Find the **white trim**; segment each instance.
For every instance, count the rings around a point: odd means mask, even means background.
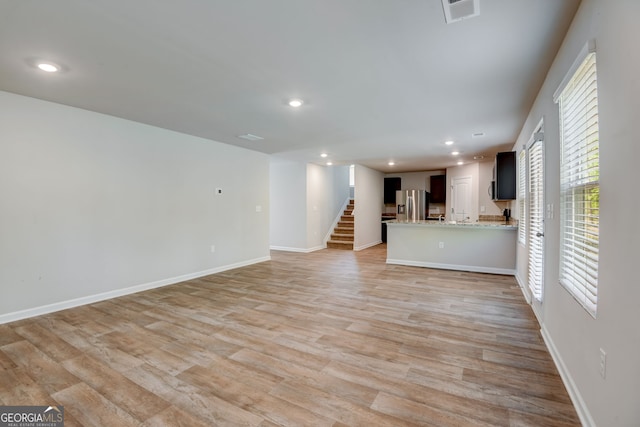
[[[534,290],[530,281],[531,257],[531,252],[536,249],[533,245],[536,236],[530,236],[533,231],[532,212],[532,202],[535,201],[531,191],[532,178],[531,175],[531,169],[532,149],[536,143],[540,144],[540,154],[541,162],[539,171],[542,176],[539,183],[542,188],[542,194],[540,218],[542,231],[543,236],[545,232],[545,223],[546,219],[545,210],[547,197],[546,196],[546,144],[544,138],[544,116],[536,128],[527,144],[526,153],[527,183],[526,182],[527,224],[527,284],[532,298],[540,303],[544,300],[545,282],[545,262],[546,244],[544,237],[541,239],[540,258],[541,269],[540,274],[540,298],[534,295]],[[530,303],[533,308],[533,302]]]
[[[533,312],[536,317],[537,320],[539,325],[543,325],[543,321],[542,314],[541,309],[542,311],[542,302],[536,300],[530,304]]]
[[[354,247],[353,251],[358,251],[366,249],[377,245],[382,244],[382,240],[378,240],[371,243],[356,247]]]
[[[556,90],[553,95],[553,99],[554,103],[558,103],[561,95],[564,90],[569,82],[573,77],[575,73],[580,66],[587,55],[591,53],[596,52],[596,43],[595,38],[587,41],[580,51],[578,55],[564,77],[560,84]]]
[[[584,427],[596,427],[596,424],[588,410],[587,406],[582,397],[567,368],[551,337],[543,324],[541,328],[541,334],[546,345],[558,370],[581,422]]]
[[[147,283],[97,294],[60,302],[0,315],[0,324],[12,322],[28,318],[42,315],[80,306],[94,303],[135,293],[162,287],[210,275],[229,270],[271,260],[271,256],[266,256],[210,269],[169,278]]]
[[[521,279],[517,271],[515,275],[514,275],[516,280],[527,303],[531,305],[532,300],[531,296],[525,281]]]
[[[412,266],[440,269],[475,272],[515,276],[517,270],[513,269],[509,269],[477,266],[461,265],[436,263],[419,261],[396,259],[391,259],[387,258],[385,263],[390,264]]]
[[[535,304],[529,287],[526,281],[521,278],[516,271],[515,277],[516,281],[517,281],[523,295],[524,295],[525,299],[530,306],[536,318],[539,325],[543,325],[542,319],[542,315],[539,311],[539,309],[541,302]],[[528,274],[528,268],[527,271]]]
[[[311,248],[298,248],[290,247],[274,246],[270,246],[270,250],[284,251],[288,252],[307,253],[309,253],[326,248],[326,244],[323,246],[318,246]]]
[[[600,243],[602,232],[600,221],[598,196],[601,192],[599,120],[597,65],[596,53],[589,53],[583,58],[568,85],[561,94],[558,108],[560,128],[560,158],[559,201],[558,205],[559,217],[559,282],[593,318],[597,317],[599,262],[601,255],[601,247]]]

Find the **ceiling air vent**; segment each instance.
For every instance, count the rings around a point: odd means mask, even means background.
[[[257,141],[262,140],[265,138],[256,135],[250,134],[246,134],[242,135],[238,135],[238,138],[240,138],[251,141]]]
[[[446,21],[448,24],[459,21],[479,15],[479,0],[442,0],[443,7]]]

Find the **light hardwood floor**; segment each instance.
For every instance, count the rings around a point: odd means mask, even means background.
[[[0,405],[61,405],[65,406],[66,426],[277,426],[575,426],[580,424],[555,367],[541,339],[538,326],[513,277],[385,265],[386,247],[382,245],[358,252],[329,249],[308,254],[273,252],[271,261],[149,291],[0,326]]]

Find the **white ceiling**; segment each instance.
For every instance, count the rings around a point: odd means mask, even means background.
[[[480,0],[480,16],[446,25],[441,0],[55,0],[0,0],[0,89],[120,117],[300,161],[321,162],[320,152],[327,152],[334,164],[359,163],[384,172],[441,169],[456,164],[451,150],[460,150],[463,161],[472,161],[474,155],[489,155],[512,146],[579,4],[579,0]],[[32,66],[35,59],[47,59],[65,66],[62,73],[46,74]],[[287,106],[287,99],[300,97],[306,102],[299,110]],[[236,137],[250,132],[265,139],[253,143]],[[457,141],[453,148],[443,145],[448,138]],[[486,134],[481,138],[471,138],[477,131]]]

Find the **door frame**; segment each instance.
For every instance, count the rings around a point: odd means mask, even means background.
[[[546,187],[545,183],[546,169],[546,155],[544,135],[544,119],[542,119],[531,136],[526,145],[527,188],[527,290],[530,296],[530,303],[538,316],[538,308],[544,302],[546,245],[544,239],[546,224],[545,225],[547,207],[546,200]],[[533,199],[531,192],[530,157],[530,149],[537,143],[541,143],[541,180],[540,184],[542,193],[542,197],[540,209],[541,213],[541,228],[536,231],[542,234],[539,238],[540,242],[541,257],[540,262],[541,268],[540,273],[540,282],[541,292],[540,299],[537,299],[533,294],[530,281],[530,270],[532,259],[532,241],[531,237],[534,231],[530,220],[532,211],[531,206]]]

